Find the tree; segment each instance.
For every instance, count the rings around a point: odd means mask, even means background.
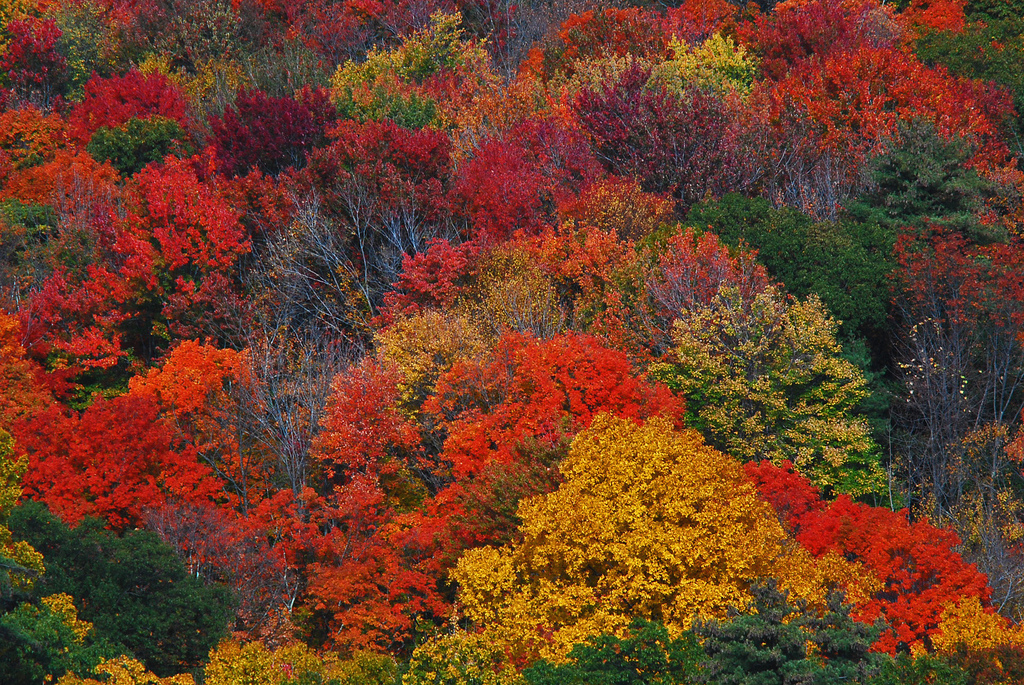
[[[198,459],[194,446],[179,444],[171,424],[160,416],[160,407],[154,398],[136,395],[104,400],[98,396],[82,414],[54,403],[19,422],[15,429],[21,449],[27,454],[30,466],[24,486],[29,496],[45,502],[66,521],[75,524],[85,516],[102,516],[117,530],[140,526],[148,509],[161,506],[170,498],[201,504],[218,496],[223,486]]]
[[[145,119],[132,118],[123,124],[113,128],[104,126],[99,128],[93,135],[86,149],[92,157],[101,162],[109,160],[114,168],[124,177],[133,175],[149,164],[162,161],[169,154],[186,152],[188,148],[184,132],[176,121],[158,116],[152,116]]]
[[[711,303],[681,311],[675,327],[675,348],[670,362],[653,366],[656,376],[686,398],[690,424],[702,431],[710,443],[742,460],[792,461],[821,488],[858,495],[882,491],[885,483],[877,447],[871,438],[867,422],[852,413],[866,394],[864,377],[856,367],[840,357],[841,349],[835,339],[836,325],[815,295],[804,302],[790,300],[773,286],[746,297],[735,287],[721,286]]]
[[[253,168],[257,168],[264,173],[276,176],[288,168],[300,168],[305,165],[307,155],[312,149],[325,143],[327,127],[335,116],[333,107],[324,92],[308,90],[301,93],[297,99],[286,97],[271,97],[259,90],[244,90],[239,92],[233,105],[229,105],[220,117],[211,117],[209,121],[213,134],[213,146],[222,168],[227,175],[243,175]]]
[[[62,96],[66,80],[67,60],[56,48],[62,33],[53,18],[28,17],[11,20],[4,28],[10,36],[10,41],[0,58],[0,69],[18,97],[25,101],[34,102],[44,109],[49,109]]]
[[[1020,46],[1019,37],[1024,34],[1024,23],[1020,20],[1024,13],[1012,10],[1014,3],[1005,1],[976,0],[970,3],[972,12],[980,13],[986,4],[992,11],[1006,13],[1002,18],[991,16],[983,21],[971,23],[962,30],[926,31],[917,39],[916,50],[921,59],[928,64],[942,64],[955,75],[995,82],[1011,91],[1017,115],[1014,128],[1016,133],[1015,146],[1019,154],[1021,147],[1020,134],[1023,126],[1019,113],[1024,110],[1024,51]]]
[[[332,132],[332,144],[311,153],[308,165],[300,178],[304,179],[302,196],[313,197],[315,203],[322,203],[320,217],[312,214],[306,223],[303,250],[299,256],[310,260],[314,276],[330,283],[343,273],[350,282],[348,288],[359,292],[372,315],[397,277],[404,258],[423,249],[432,238],[454,238],[449,222],[450,209],[448,192],[452,174],[451,142],[443,132],[428,128],[414,130],[402,128],[390,121],[361,123],[344,121]],[[319,265],[326,261],[330,268],[324,272]],[[320,255],[334,255],[335,264]]]
[[[182,92],[165,76],[159,73],[145,75],[134,69],[122,76],[104,78],[96,74],[86,83],[84,99],[73,108],[68,117],[68,127],[70,138],[85,146],[100,127],[117,128],[133,118],[144,119],[154,115],[175,121],[187,129],[188,123],[188,104]]]
[[[884,350],[887,344],[883,335],[888,325],[890,290],[890,275],[895,265],[892,256],[896,232],[876,224],[842,220],[835,222],[818,222],[791,208],[776,209],[764,198],[748,198],[729,193],[720,200],[700,203],[692,208],[686,219],[687,224],[712,231],[730,248],[756,250],[758,262],[794,296],[804,299],[813,293],[819,297],[831,315],[840,321],[841,336],[845,344],[861,336],[872,339],[876,350]],[[793,254],[803,254],[800,260],[793,259]]]
[[[581,124],[594,141],[595,153],[611,173],[622,176],[636,176],[645,191],[671,194],[687,207],[709,195],[716,196],[741,187],[743,181],[736,129],[732,115],[724,101],[698,88],[689,88],[680,95],[669,92],[661,83],[648,86],[651,74],[649,69],[636,65],[624,72],[618,80],[603,87],[600,91],[584,90],[575,103]]]
[[[863,682],[877,671],[881,658],[868,652],[882,627],[856,623],[850,616],[850,607],[843,603],[842,593],[830,592],[826,610],[821,615],[809,610],[803,601],[790,602],[788,592],[780,591],[773,580],[753,586],[753,600],[745,609],[731,608],[728,621],[712,620],[696,624],[694,632],[701,639],[706,659],[701,663],[700,682],[728,685],[793,685],[797,684],[830,685],[848,682]]]
[[[601,633],[622,631],[634,617],[662,621],[671,632],[686,629],[696,617],[724,616],[728,606],[745,603],[754,579],[783,575],[784,586],[796,583],[809,594],[819,594],[824,570],[815,567],[790,546],[777,519],[745,479],[737,461],[705,445],[695,431],[675,432],[665,419],[650,419],[642,427],[629,420],[602,415],[573,441],[568,457],[560,465],[566,481],[553,493],[524,501],[520,506],[522,541],[502,549],[484,548],[468,551],[452,575],[460,585],[460,601],[468,618],[480,625],[489,637],[516,658],[564,657],[574,644]]]
[[[22,592],[31,589],[34,579],[44,571],[42,555],[23,540],[15,540],[6,522],[11,511],[23,492],[18,481],[27,468],[27,459],[15,457],[12,439],[8,433],[0,428],[0,608],[7,610],[14,590]]]
[[[832,502],[823,501],[808,479],[793,472],[791,464],[785,463],[780,467],[762,462],[746,464],[746,471],[792,532],[796,540],[816,558],[831,553],[862,564],[864,569],[874,574],[880,584],[865,596],[853,598],[855,618],[869,623],[883,617],[887,625],[874,646],[876,650],[894,653],[920,645],[929,648],[933,637],[939,630],[943,615],[950,603],[966,597],[975,597],[987,604],[991,594],[986,578],[974,565],[966,563],[955,549],[960,541],[952,530],[939,528],[923,520],[910,522],[906,510],[897,512],[852,501],[848,496],[842,495]]]
[[[680,685],[690,683],[702,654],[701,649],[694,634],[687,632],[679,636],[671,636],[665,626],[656,622],[637,619],[630,624],[627,636],[604,634],[590,638],[587,642],[574,645],[565,664],[556,664],[543,660],[536,662],[523,671],[523,676],[529,685]]]
[[[171,675],[197,666],[226,631],[231,601],[226,588],[214,585],[208,586],[188,574],[172,549],[151,532],[134,530],[120,537],[104,529],[102,521],[87,518],[72,530],[38,503],[26,503],[12,513],[11,529],[38,548],[46,559],[47,573],[39,583],[37,594],[65,592],[77,600],[81,618],[92,623],[97,636],[133,654],[159,675]]]
[[[848,209],[853,216],[863,220],[876,222],[894,230],[910,226],[922,228],[928,223],[963,233],[972,242],[989,243],[1005,239],[998,227],[982,221],[983,203],[985,196],[993,193],[993,184],[980,176],[968,163],[974,151],[963,138],[945,139],[927,120],[901,124],[899,134],[867,162],[865,170],[872,184]]]

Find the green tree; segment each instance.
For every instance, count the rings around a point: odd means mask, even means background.
[[[902,123],[897,135],[887,145],[883,151],[869,159],[865,171],[870,183],[869,188],[849,205],[848,212],[855,219],[897,229],[904,227],[922,227],[928,222],[957,230],[974,242],[987,243],[1003,240],[1006,235],[997,227],[983,225],[979,218],[984,198],[995,191],[992,183],[980,177],[976,171],[966,165],[974,151],[968,141],[961,138],[944,138],[929,121]]]
[[[878,674],[868,681],[871,685],[967,685],[971,682],[966,671],[948,663],[939,657],[930,655],[922,655],[915,658],[905,654],[900,654],[894,659],[884,661]]]
[[[695,626],[694,631],[702,640],[706,659],[702,662],[701,681],[718,685],[839,685],[843,683],[861,683],[877,671],[884,657],[869,652],[882,627],[856,623],[850,616],[850,607],[843,603],[842,593],[834,592],[829,595],[826,611],[819,616],[802,601],[790,602],[787,592],[780,591],[773,580],[752,587],[753,600],[743,612],[733,608],[727,621],[705,621]]]
[[[28,502],[13,511],[10,519],[12,531],[42,552],[47,564],[47,573],[37,584],[36,595],[67,593],[77,600],[81,617],[94,624],[96,636],[126,650],[158,675],[165,676],[198,666],[226,631],[231,602],[228,590],[220,585],[206,585],[189,574],[172,549],[151,532],[137,530],[120,537],[104,528],[101,520],[87,519],[72,530],[38,503]]]
[[[0,674],[5,685],[34,685],[67,672],[88,673],[110,649],[85,641],[90,625],[79,620],[68,595],[42,596],[39,578],[44,571],[43,558],[29,543],[17,539],[7,526],[11,511],[21,494],[19,480],[27,466],[27,459],[15,457],[12,438],[0,429]]]
[[[775,209],[764,198],[748,198],[733,192],[716,201],[709,201],[693,206],[687,217],[686,224],[702,229],[710,228],[726,244],[734,248],[742,246],[756,249],[758,259],[775,278],[782,282],[788,292],[801,299],[815,293],[840,322],[844,343],[863,337],[872,341],[877,348],[885,345],[881,339],[887,326],[889,293],[889,276],[894,265],[892,254],[895,231],[876,223],[844,220],[839,222],[816,222],[805,214],[791,208]]]
[[[185,151],[185,134],[178,122],[162,117],[150,117],[145,119],[131,118],[124,124],[115,128],[102,127],[95,132],[87,147],[87,152],[99,162],[109,160],[122,176],[133,175],[150,163],[162,161],[168,154]]]
[[[81,675],[89,674],[102,658],[113,656],[117,653],[103,642],[86,641],[83,631],[76,632],[76,627],[64,614],[52,607],[45,601],[22,602],[11,611],[0,615],[0,671],[4,685],[37,685],[70,672]]]
[[[673,639],[663,624],[636,618],[630,626],[628,635],[621,637],[611,634],[601,634],[573,647],[569,654],[567,664],[554,664],[545,660],[538,661],[522,672],[529,685],[679,685],[691,682],[703,653],[694,634],[688,631]]]

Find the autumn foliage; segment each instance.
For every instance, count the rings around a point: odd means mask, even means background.
[[[764,676],[794,682],[971,682],[1018,682],[1024,658],[1024,333],[1024,89],[1020,0],[791,0],[742,4],[718,0],[613,7],[577,2],[392,0],[9,0],[0,6],[0,670],[18,683],[187,683],[202,654],[160,661],[92,619],[95,588],[33,594],[66,578],[18,540],[6,522],[24,520],[30,535],[146,542],[205,590],[234,600],[212,633],[174,608],[135,618],[226,636],[197,678],[209,682],[549,685],[567,673],[634,683],[631,650],[641,635],[666,635],[664,671],[694,681],[753,682],[744,636],[763,629],[762,652],[783,644]],[[131,587],[160,586],[147,570]]]

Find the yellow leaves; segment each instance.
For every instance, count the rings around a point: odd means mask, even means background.
[[[21,477],[27,469],[28,461],[27,456],[16,457],[14,451],[14,442],[10,435],[0,428],[0,518],[5,518],[10,510],[16,503],[22,492],[19,482]]]
[[[671,41],[669,46],[674,58],[654,67],[652,75],[655,81],[664,84],[670,91],[681,93],[690,85],[713,90],[723,95],[735,93],[745,96],[749,93],[758,72],[758,60],[742,46],[737,44],[729,37],[716,33],[698,46],[692,46],[675,38]]]
[[[505,655],[483,636],[456,630],[448,634],[434,637],[415,650],[409,665],[409,671],[402,677],[402,685],[516,685],[524,682],[515,669],[503,664]]]
[[[789,300],[773,287],[746,299],[735,288],[723,287],[710,304],[681,311],[675,327],[675,366],[659,365],[653,372],[686,397],[693,425],[702,431],[712,444],[743,460],[791,461],[820,488],[857,495],[883,490],[885,481],[866,420],[852,416],[852,410],[866,394],[866,382],[858,369],[839,356],[841,349],[835,339],[836,325],[815,295],[802,302]]]
[[[432,391],[440,375],[451,368],[458,360],[473,358],[486,350],[485,340],[470,317],[456,313],[447,313],[431,310],[398,321],[377,336],[377,346],[383,359],[397,367],[404,378],[399,385],[403,405],[417,408]]]
[[[539,339],[550,338],[566,329],[565,317],[558,303],[558,296],[552,279],[541,271],[537,264],[525,251],[513,249],[496,249],[483,263],[477,286],[479,290],[479,304],[472,314],[474,319],[483,322],[488,333],[495,338],[510,330],[515,332],[528,333]]]
[[[616,83],[626,71],[634,67],[650,68],[651,64],[648,59],[627,53],[623,55],[607,55],[591,59],[575,61],[571,72],[557,71],[548,82],[547,87],[551,93],[559,95],[563,102],[570,102],[584,90],[599,92],[609,84]]]
[[[232,640],[223,642],[211,652],[204,672],[206,685],[283,685],[296,682],[319,682],[336,681],[344,685],[383,685],[394,681],[395,665],[391,657],[357,653],[352,660],[341,662],[332,653],[320,657],[301,642],[284,646],[272,651],[257,641],[244,645]]]
[[[835,558],[820,566],[788,539],[769,505],[761,500],[735,460],[707,446],[695,431],[675,432],[667,421],[651,420],[645,426],[603,415],[575,439],[561,468],[566,480],[555,493],[524,501],[520,506],[522,542],[510,548],[472,550],[463,557],[453,575],[462,587],[460,597],[466,616],[484,627],[484,634],[516,656],[562,659],[573,644],[598,633],[622,631],[633,617],[660,618],[675,633],[688,627],[695,617],[722,617],[730,605],[742,606],[748,601],[747,587],[756,578],[777,577],[799,597],[824,600],[824,582],[856,577],[855,569]]]
[[[969,651],[985,650],[1002,645],[1024,646],[1024,640],[1019,628],[1011,627],[1009,621],[992,610],[983,609],[978,598],[973,596],[947,606],[943,612],[940,627],[940,632],[932,637],[933,646],[939,653],[953,653],[960,647],[965,647]]]
[[[244,645],[234,641],[225,641],[210,653],[208,664],[205,669],[205,680],[207,685],[278,685],[283,681],[286,672],[277,656],[260,643],[255,642]]]
[[[404,125],[422,126],[427,124],[440,128],[451,128],[461,118],[457,113],[460,108],[477,97],[484,97],[498,85],[499,79],[491,70],[487,53],[481,45],[463,38],[460,15],[437,11],[431,15],[429,26],[404,37],[402,45],[390,50],[372,49],[361,63],[350,61],[340,65],[331,79],[332,96],[340,111],[351,117],[362,120],[389,117],[404,111]],[[431,78],[443,72],[464,77],[457,91],[441,94],[429,86]]]
[[[53,613],[61,617],[63,623],[75,634],[77,643],[81,644],[93,627],[92,623],[79,619],[71,596],[66,593],[60,593],[41,598],[41,602]]]
[[[114,659],[103,659],[92,672],[99,677],[95,679],[90,678],[82,679],[69,673],[57,681],[57,685],[195,685],[193,677],[188,674],[182,674],[161,678],[146,670],[144,665],[140,662],[127,656],[120,656]]]
[[[27,469],[28,463],[26,456],[16,457],[13,440],[7,432],[0,428],[0,557],[12,561],[21,567],[37,574],[44,571],[43,556],[25,541],[14,541],[11,532],[4,524],[11,508],[15,505],[22,492],[19,481]],[[11,571],[3,570],[0,574],[0,586],[6,583],[20,589],[27,590],[31,588],[34,579],[33,575],[15,571],[12,578]]]

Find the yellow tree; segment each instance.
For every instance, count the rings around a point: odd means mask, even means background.
[[[44,571],[42,555],[24,541],[14,541],[11,532],[4,524],[10,511],[16,503],[22,492],[19,482],[21,476],[27,468],[27,458],[23,456],[19,458],[14,453],[13,441],[7,432],[0,428],[0,595],[6,594],[6,590],[11,587],[26,589],[31,586],[33,577]]]
[[[701,431],[710,444],[744,461],[769,459],[777,464],[789,460],[821,489],[855,495],[883,491],[886,480],[879,464],[880,452],[870,436],[868,421],[852,413],[867,393],[866,382],[860,370],[840,356],[842,350],[836,339],[837,322],[831,318],[818,298],[813,295],[803,302],[793,300],[771,286],[751,297],[730,286],[723,286],[711,303],[681,310],[674,331],[675,347],[672,362],[655,366],[655,376],[686,397],[689,424]]]
[[[663,621],[675,633],[687,628],[696,617],[724,617],[728,606],[746,606],[752,580],[774,576],[795,594],[821,605],[828,583],[839,583],[858,593],[856,568],[833,556],[815,563],[786,536],[771,507],[760,499],[736,460],[706,445],[696,431],[675,432],[668,421],[650,420],[644,426],[603,414],[575,439],[561,468],[566,480],[554,493],[526,500],[520,506],[522,542],[503,549],[486,548],[467,551],[453,575],[461,587],[460,600],[467,617],[484,627],[486,637],[518,658],[564,658],[571,646],[593,635],[624,630],[634,616]]]

